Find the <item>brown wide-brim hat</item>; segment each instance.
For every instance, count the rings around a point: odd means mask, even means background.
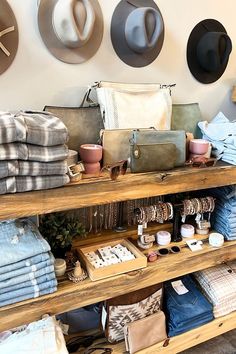
[[[94,29],[88,41],[83,46],[79,47],[72,48],[65,45],[57,36],[54,30],[52,21],[54,8],[58,1],[59,0],[42,0],[39,2],[38,15],[38,25],[41,36],[44,43],[53,56],[62,61],[66,63],[74,64],[78,64],[86,61],[95,55],[101,43],[103,35],[103,17],[101,9],[99,4],[97,0],[92,0],[91,2],[95,15]]]
[[[227,66],[230,53],[232,48],[232,44],[224,26],[218,21],[214,19],[205,19],[198,23],[193,29],[190,34],[187,45],[187,61],[189,69],[195,79],[204,84],[209,84],[218,80],[223,74]],[[226,45],[222,48],[221,42],[222,38]],[[219,63],[216,69],[214,64],[217,59]]]
[[[148,65],[156,59],[160,52],[162,48],[164,40],[164,24],[162,16],[160,11],[156,3],[152,0],[121,0],[118,4],[114,11],[112,18],[111,25],[111,39],[114,50],[121,60],[130,66],[135,67],[143,67]],[[156,10],[159,16],[159,21],[161,24],[162,29],[154,46],[149,50],[145,50],[138,52],[131,48],[128,43],[126,34],[127,22],[129,26],[130,24],[127,20],[130,14],[139,8],[144,11],[149,8]],[[132,25],[135,33],[135,16],[134,16]],[[130,38],[130,39],[132,43],[132,38]]]
[[[16,55],[18,47],[18,28],[15,16],[10,6],[6,0],[1,0],[0,3],[0,74],[6,71],[13,61]]]

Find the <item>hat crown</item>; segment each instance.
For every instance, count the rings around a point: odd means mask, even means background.
[[[144,53],[149,51],[153,49],[157,44],[160,36],[163,30],[163,25],[162,18],[159,12],[155,9],[151,7],[141,7],[132,11],[128,16],[126,20],[125,27],[125,38],[129,47],[135,52],[140,53]]]
[[[230,54],[232,49],[232,43],[230,37],[224,32],[216,32],[208,32],[203,35],[200,39],[197,45],[197,59],[201,67],[208,72],[217,72],[223,66],[227,63]]]
[[[52,16],[52,22],[54,31],[59,40],[66,46],[70,48],[78,48],[83,46],[90,38],[93,32],[95,20],[95,13],[92,5],[90,0],[58,0],[54,8]]]

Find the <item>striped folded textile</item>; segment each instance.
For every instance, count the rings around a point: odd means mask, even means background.
[[[65,144],[68,140],[68,131],[66,127],[63,122],[59,118],[48,112],[34,111],[19,111],[15,113],[5,112],[0,112],[0,143],[2,144],[16,142],[21,142],[44,146],[52,146]]]
[[[46,162],[31,161],[15,160],[10,160],[6,161],[0,161],[0,178],[3,178],[13,176],[35,176],[56,175],[62,175],[66,174],[68,169],[66,161]]]
[[[69,183],[70,180],[68,175],[53,175],[49,176],[23,176],[9,177],[0,179],[0,194],[23,192],[37,190],[50,189],[59,187]]]

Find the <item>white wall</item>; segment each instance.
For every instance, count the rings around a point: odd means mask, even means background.
[[[110,22],[113,11],[119,0],[100,0],[104,18],[105,29],[102,43],[96,55],[88,61],[82,64],[66,64],[59,61],[48,52],[41,39],[37,25],[37,0],[8,0],[14,11],[18,22],[20,42],[16,58],[8,70],[0,76],[0,109],[42,109],[46,104],[57,105],[78,105],[88,84],[100,80],[131,82],[147,82],[176,83],[177,87],[173,91],[173,101],[181,103],[199,102],[203,117],[210,120],[220,109],[231,119],[236,119],[236,105],[230,102],[231,89],[236,80],[236,27],[235,23],[236,5],[235,0],[156,0],[164,19],[166,33],[163,48],[160,54],[154,62],[145,68],[133,68],[123,63],[115,54],[110,39]],[[223,75],[217,82],[207,85],[201,84],[192,77],[186,62],[186,44],[191,30],[197,23],[206,18],[214,18],[221,22],[225,27],[233,43],[233,49],[227,69]]]

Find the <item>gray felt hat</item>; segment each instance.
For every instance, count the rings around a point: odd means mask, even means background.
[[[127,64],[134,67],[142,67],[147,65],[154,61],[161,51],[164,39],[164,25],[161,13],[157,6],[153,0],[121,0],[115,9],[112,17],[111,26],[111,38],[114,50],[120,58],[123,61]]]
[[[51,53],[53,55],[58,59],[67,63],[81,63],[92,57],[97,51],[101,43],[103,35],[103,18],[100,6],[97,0],[39,0],[38,19],[38,23],[39,29],[43,42]]]
[[[0,74],[7,70],[13,61],[15,57],[17,51],[18,45],[18,28],[15,16],[10,6],[6,0],[1,0],[0,3]]]

